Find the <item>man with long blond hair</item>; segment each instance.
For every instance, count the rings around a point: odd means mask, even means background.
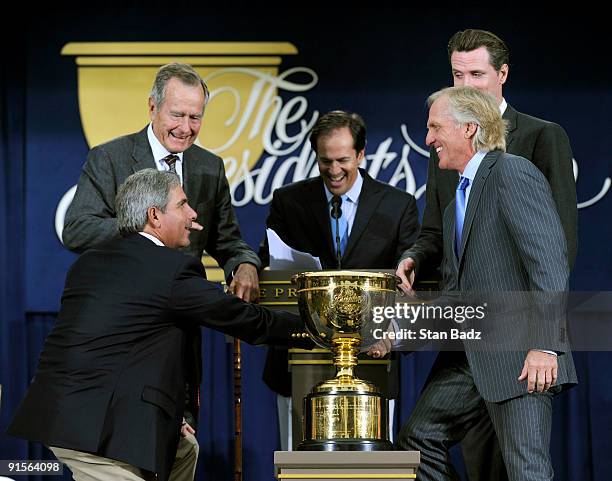
[[[565,236],[555,206],[549,185],[542,173],[527,159],[506,153],[505,126],[494,97],[470,87],[451,87],[432,94],[428,101],[430,108],[426,143],[437,153],[440,169],[457,171],[460,175],[455,198],[445,210],[443,220],[443,291],[450,293],[496,293],[502,296],[516,292],[553,297],[567,290],[569,271]],[[450,462],[448,449],[463,439],[470,428],[484,416],[491,418],[510,480],[550,480],[553,473],[549,454],[552,396],[577,382],[571,352],[558,318],[537,315],[539,305],[526,314],[525,322],[514,316],[515,323],[501,325],[519,340],[512,348],[484,350],[469,344],[464,344],[464,350],[440,352],[411,417],[397,437],[400,449],[421,451],[420,480],[450,480],[459,479]]]

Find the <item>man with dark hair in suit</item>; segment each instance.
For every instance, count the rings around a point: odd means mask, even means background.
[[[46,444],[72,471],[76,480],[193,480],[198,452],[194,431],[184,420],[185,376],[184,354],[189,349],[193,329],[207,326],[254,344],[267,342],[287,345],[292,334],[304,328],[298,315],[274,312],[222,292],[216,284],[206,281],[201,260],[176,250],[190,245],[190,231],[201,228],[196,222],[197,215],[188,203],[178,177],[174,173],[145,169],[130,176],[119,189],[116,199],[117,227],[121,237],[87,250],[72,266],[67,276],[58,320],[45,343],[33,381],[9,428],[9,434]],[[307,347],[308,341],[296,340]]]
[[[359,168],[365,156],[366,128],[364,121],[358,114],[341,111],[332,111],[318,118],[310,134],[310,143],[317,156],[317,161],[320,173],[318,177],[297,182],[275,190],[266,224],[277,233],[282,240],[293,248],[319,257],[324,269],[339,268],[337,237],[340,241],[340,266],[344,268],[392,268],[403,252],[414,242],[419,228],[417,207],[413,196],[394,187],[371,178],[365,170]],[[333,198],[340,199],[340,232],[336,234],[336,222],[331,216]],[[265,242],[259,253],[265,266],[269,263],[267,246]]]
[[[577,246],[577,206],[571,147],[566,133],[559,125],[520,113],[507,104],[503,96],[503,86],[508,79],[509,69],[509,51],[505,42],[491,32],[475,29],[468,29],[454,34],[448,43],[448,56],[455,86],[471,86],[494,96],[508,127],[506,139],[507,152],[527,158],[544,174],[550,186],[557,211],[565,234],[570,268],[574,265]],[[415,244],[403,254],[396,274],[402,278],[401,288],[407,292],[411,292],[416,273],[421,277],[430,277],[442,260],[442,218],[444,210],[454,197],[458,179],[457,171],[438,168],[439,158],[434,149],[430,149],[425,207],[421,231]],[[471,431],[462,446],[470,481],[502,480],[506,478],[503,464],[490,421],[485,417]]]
[[[323,269],[335,269],[341,267],[346,269],[395,268],[400,256],[416,239],[419,227],[417,206],[413,196],[394,187],[371,178],[365,170],[359,168],[365,156],[366,134],[365,122],[358,114],[337,110],[322,115],[313,126],[310,137],[311,145],[316,154],[320,173],[318,177],[297,182],[275,190],[267,221],[267,227],[274,230],[284,242],[293,248],[320,257]],[[269,348],[263,379],[271,389],[284,396],[291,396],[291,379],[287,369],[287,354],[285,350]],[[267,266],[269,254],[266,242],[259,251],[263,264]],[[392,391],[397,390],[397,371],[394,367],[390,376]],[[334,200],[341,216],[334,218]]]
[[[544,293],[554,296],[567,290],[569,273],[566,240],[548,183],[540,171],[525,158],[505,153],[504,124],[494,98],[473,88],[464,86],[448,88],[430,95],[427,143],[437,153],[440,169],[457,171],[461,175],[455,198],[445,210],[443,220],[443,257],[442,270],[444,291],[464,293],[519,292]],[[529,319],[512,318],[520,324],[502,325],[503,329],[510,329],[521,342],[506,350],[479,350],[466,343],[464,352],[440,352],[409,420],[401,430],[397,443],[401,449],[421,451],[419,480],[450,480],[459,478],[449,462],[448,448],[459,441],[484,416],[491,420],[500,445],[508,476],[511,481],[553,479],[549,452],[552,393],[576,383],[576,375],[569,346],[562,325],[563,319],[537,315],[541,306],[535,305],[535,312],[519,314]]]
[[[527,158],[543,173],[549,183],[566,238],[570,269],[574,264],[577,246],[577,206],[571,147],[566,133],[559,125],[520,113],[510,106],[503,97],[503,86],[508,79],[509,69],[509,50],[505,43],[493,33],[483,30],[470,29],[453,34],[448,45],[448,54],[455,86],[470,86],[493,95],[498,102],[502,116],[507,122],[507,152]],[[419,237],[411,249],[403,254],[397,272],[404,282],[399,286],[409,293],[418,269],[438,265],[442,257],[442,215],[446,207],[453,198],[458,179],[456,171],[444,171],[438,167],[439,159],[435,150],[431,149],[430,156],[423,223]]]
[[[118,188],[131,173],[147,168],[177,173],[186,194],[197,213],[197,223],[206,227],[190,232],[190,244],[185,250],[200,259],[205,251],[213,257],[224,270],[230,291],[246,301],[256,300],[259,295],[258,276],[259,258],[242,238],[232,204],[222,159],[195,144],[200,130],[205,107],[209,98],[209,91],[204,81],[191,66],[179,62],[162,66],[158,71],[148,101],[151,123],[140,132],[121,137],[95,147],[90,151],[78,183],[74,199],[66,214],[62,239],[69,249],[79,252],[119,236],[115,196]],[[201,380],[201,334],[199,329],[193,329],[192,350],[186,354],[185,362],[188,373],[186,381],[187,399],[184,416],[192,427],[196,427],[199,408],[199,388]]]

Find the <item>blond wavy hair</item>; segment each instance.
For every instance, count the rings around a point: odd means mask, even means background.
[[[475,151],[488,151],[497,150],[506,151],[506,121],[502,119],[499,107],[494,97],[487,93],[468,86],[459,86],[442,89],[430,95],[427,102],[429,107],[437,100],[444,97],[448,99],[448,110],[457,125],[472,123],[477,124],[477,130],[472,139],[472,145]]]

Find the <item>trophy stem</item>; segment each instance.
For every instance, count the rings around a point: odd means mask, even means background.
[[[354,368],[357,364],[358,347],[361,342],[361,339],[354,337],[339,337],[333,340],[334,365],[336,366],[336,378],[354,378]]]

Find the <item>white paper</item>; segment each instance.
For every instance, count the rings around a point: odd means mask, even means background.
[[[287,245],[277,234],[273,229],[266,229],[268,244],[271,270],[321,270],[322,268],[319,258],[307,253],[296,250]]]

